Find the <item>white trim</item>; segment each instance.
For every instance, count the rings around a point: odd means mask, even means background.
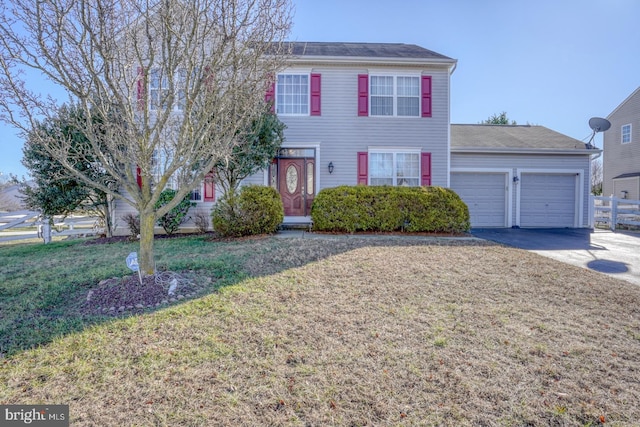
[[[516,170],[516,176],[520,177],[521,174],[544,174],[575,175],[575,192],[574,221],[573,228],[580,228],[584,226],[583,214],[584,208],[584,170],[580,169],[547,169],[521,168]],[[516,189],[516,225],[520,226],[521,202],[520,186],[518,185]]]
[[[374,152],[375,153],[379,153],[400,152],[405,153],[409,152],[414,153],[419,153],[423,151],[423,147],[408,147],[374,146],[368,146],[368,152],[370,153]]]
[[[491,173],[495,174],[500,173],[505,174],[505,227],[512,227],[513,209],[512,197],[513,191],[513,168],[451,168],[449,176],[449,182],[451,173]],[[446,188],[450,188],[450,185]]]

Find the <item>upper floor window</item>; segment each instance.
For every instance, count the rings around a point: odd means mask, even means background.
[[[631,142],[631,133],[632,125],[630,124],[626,124],[628,125],[623,125],[621,128],[621,143],[625,144]]]
[[[371,116],[397,116],[416,117],[420,116],[420,78],[407,76],[371,76],[370,81],[370,90]]]
[[[185,89],[187,73],[185,69],[177,69],[173,77],[172,82],[165,70],[158,68],[154,68],[149,71],[149,106],[151,110],[165,109],[169,107],[170,96],[172,87],[175,93],[175,97],[171,106],[172,110],[183,111],[185,106]]]
[[[274,102],[275,112],[280,115],[321,116],[321,74],[311,74],[282,74],[278,75],[276,81],[265,95],[265,99],[270,102]]]
[[[309,115],[309,75],[297,74],[281,74],[277,76],[276,97],[276,110],[277,114],[292,115]]]
[[[358,116],[420,117],[432,117],[431,76],[402,76],[358,74]]]

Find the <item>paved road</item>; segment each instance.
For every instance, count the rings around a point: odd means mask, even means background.
[[[528,250],[564,262],[610,275],[640,285],[640,233],[619,231],[579,229],[473,229],[472,234],[477,237]]]

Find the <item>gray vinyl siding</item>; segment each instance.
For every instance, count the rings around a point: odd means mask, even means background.
[[[564,170],[582,170],[582,214],[581,223],[583,227],[587,227],[589,223],[588,215],[589,211],[590,177],[590,155],[547,155],[525,154],[494,154],[472,153],[453,153],[451,155],[451,170],[461,169],[472,170],[488,170],[503,169],[507,172],[511,172],[515,176],[520,175],[522,170],[547,170],[551,173]],[[515,196],[516,191],[512,183],[510,183],[510,200],[512,216],[511,223],[517,225],[516,219],[517,205],[518,200]]]
[[[607,131],[603,133],[604,149],[603,158],[603,195],[608,196],[613,195],[619,198],[620,194],[614,194],[613,178],[620,175],[628,173],[640,173],[640,87],[636,91],[609,115],[608,119],[611,123],[611,128]],[[621,144],[621,127],[631,123],[631,143]]]
[[[126,223],[122,218],[129,213],[137,215],[138,211],[128,203],[121,200],[116,200],[114,209],[112,213],[112,222],[114,225],[114,235],[119,236],[125,236],[130,234],[130,231]],[[205,213],[209,218],[209,226],[211,226],[210,219],[211,210],[215,202],[196,202],[196,205],[189,210],[187,219],[178,232],[195,232],[196,228],[194,219],[196,214],[200,212]],[[156,225],[155,230],[155,234],[164,234],[164,230],[160,227]],[[216,188],[216,200],[220,195],[220,188]]]
[[[399,68],[362,68],[333,66],[299,70],[292,68],[286,72],[308,72],[321,74],[321,116],[278,116],[287,125],[284,147],[318,145],[317,162],[320,188],[357,184],[357,153],[370,149],[399,147],[416,148],[432,153],[432,185],[446,186],[448,182],[449,75],[447,69]],[[376,72],[396,74],[432,75],[432,117],[358,117],[358,74],[376,75]],[[265,183],[264,171],[247,179],[246,183]],[[330,161],[334,164],[334,172],[329,175],[327,167]]]

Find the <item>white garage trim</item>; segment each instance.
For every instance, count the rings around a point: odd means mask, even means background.
[[[505,220],[504,227],[512,227],[513,209],[512,210],[513,179],[513,169],[509,168],[452,168],[450,172],[450,186],[451,184],[451,174],[456,173],[483,174],[481,173],[498,174],[504,174],[504,187],[505,185],[504,204]]]
[[[516,169],[516,177],[520,180],[521,174],[547,174],[551,175],[555,174],[566,175],[575,175],[575,193],[574,200],[575,202],[573,227],[583,227],[584,185],[584,170],[580,169],[536,169],[522,168],[520,169]],[[516,225],[520,225],[521,221],[521,190],[520,185],[516,185],[515,191],[516,197]]]

